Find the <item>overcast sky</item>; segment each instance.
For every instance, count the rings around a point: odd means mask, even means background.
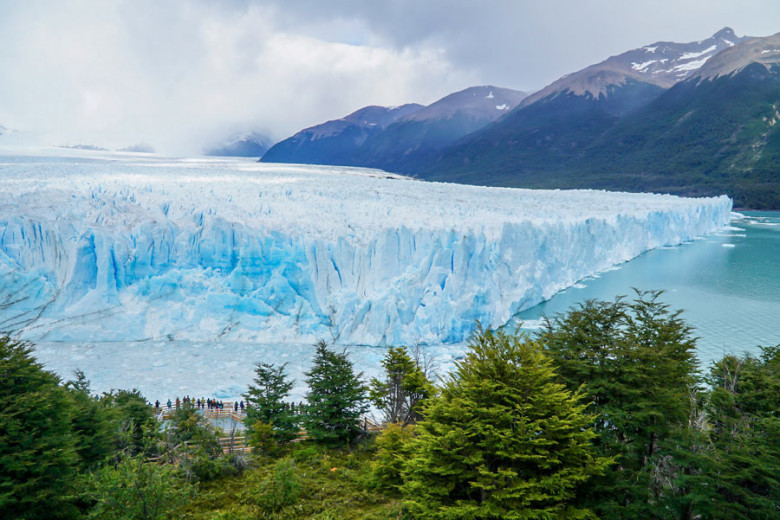
[[[461,1],[429,0],[127,0],[0,0],[0,124],[51,144],[90,143],[114,148],[146,141],[165,153],[197,153],[201,146],[235,131],[256,129],[280,140],[302,128],[344,115],[368,104],[395,105],[410,102],[427,104],[451,92],[475,85],[489,84],[529,91],[538,90],[559,77],[627,50],[658,41],[688,42],[704,39],[728,25],[739,35],[766,36],[780,31],[780,0],[535,0],[483,0]]]

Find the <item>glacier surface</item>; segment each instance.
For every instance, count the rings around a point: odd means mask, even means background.
[[[477,319],[488,328],[501,326],[517,313],[588,276],[628,260],[652,248],[678,244],[727,225],[732,203],[727,197],[688,199],[664,195],[613,193],[598,191],[539,191],[479,187],[414,181],[375,170],[257,163],[239,160],[178,159],[56,150],[12,152],[0,149],[0,328],[35,342],[95,343],[161,341],[302,344],[324,338],[347,345],[430,344],[457,343],[467,338]]]

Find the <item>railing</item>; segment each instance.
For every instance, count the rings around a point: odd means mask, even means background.
[[[246,416],[246,411],[241,409],[236,412],[234,402],[224,402],[224,407],[220,408],[197,408],[206,418],[211,419],[229,418],[239,423],[243,423]],[[248,444],[247,436],[241,435],[233,435],[217,438],[222,448],[223,453],[246,453],[251,452],[252,448]],[[156,412],[156,416],[160,421],[170,420],[178,408],[174,405],[169,408],[164,404]],[[371,433],[377,433],[383,430],[384,426],[366,418],[361,419],[361,425],[366,432]],[[310,439],[306,430],[302,428],[298,433],[296,438],[292,442],[298,442]]]

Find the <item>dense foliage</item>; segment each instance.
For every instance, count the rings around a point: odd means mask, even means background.
[[[695,340],[689,327],[652,292],[639,292],[633,300],[590,301],[550,320],[536,338],[496,331],[478,331],[472,338],[470,350],[443,384],[433,385],[406,348],[389,348],[382,363],[384,373],[371,382],[371,396],[388,422],[375,438],[361,427],[368,392],[345,353],[334,352],[324,341],[317,345],[308,381],[310,390],[302,415],[305,429],[290,443],[291,426],[271,450],[256,449],[251,456],[223,454],[214,430],[191,403],[183,403],[162,426],[138,391],[114,390],[96,399],[82,373],[65,384],[33,359],[31,345],[0,337],[0,510],[1,518],[223,519],[264,518],[274,519],[553,518],[750,520],[778,518],[780,502],[780,346],[761,348],[758,356],[728,354],[700,373],[694,354]],[[249,397],[257,413],[253,425],[271,425],[269,439],[289,409],[283,402],[291,387],[281,367],[260,363]]]
[[[695,391],[697,367],[691,330],[679,317],[679,313],[672,313],[658,300],[659,292],[638,293],[636,300],[629,303],[619,299],[612,303],[589,301],[564,315],[548,320],[546,329],[540,339],[558,367],[558,372],[571,390],[582,388],[596,415],[594,426],[598,436],[597,447],[602,456],[615,458],[616,463],[589,493],[580,495],[583,501],[599,513],[602,518],[621,517],[645,517],[658,505],[658,474],[678,433],[686,427],[691,411],[691,393]]]
[[[44,369],[31,355],[32,346],[6,338],[0,338],[0,401],[3,405],[0,409],[0,514],[4,518],[32,519],[39,518],[73,518],[77,512],[69,497],[73,492],[72,482],[78,470],[79,457],[76,446],[80,443],[70,423],[75,411],[58,377]]]
[[[441,395],[430,402],[416,428],[417,437],[412,444],[412,454],[404,470],[405,483],[402,489],[412,516],[423,519],[471,519],[586,518],[591,516],[587,510],[575,507],[573,501],[576,489],[593,475],[600,474],[610,460],[596,456],[593,444],[592,417],[586,412],[579,393],[566,390],[564,385],[558,382],[551,362],[538,344],[524,337],[510,336],[500,332],[480,331],[470,341],[470,350],[465,359],[456,363],[455,371],[441,390]]]

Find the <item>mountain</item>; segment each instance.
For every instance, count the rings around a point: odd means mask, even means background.
[[[589,95],[596,99],[608,92],[610,86],[618,87],[629,81],[652,84],[665,89],[688,77],[694,73],[711,58],[720,52],[750,38],[748,37],[737,37],[731,28],[726,27],[705,40],[687,43],[658,42],[611,57],[604,61],[563,77],[525,99],[523,107],[556,94],[571,92],[575,95]]]
[[[527,185],[522,175],[539,174],[568,167],[571,162],[577,162],[586,149],[620,120],[648,104],[676,82],[688,76],[718,52],[739,44],[746,39],[737,37],[731,28],[725,28],[705,40],[688,43],[659,42],[626,52],[562,77],[543,89],[525,98],[516,109],[494,124],[472,134],[435,155],[395,170],[417,175],[426,179],[497,185]]]
[[[402,172],[408,171],[410,166],[428,159],[444,147],[494,121],[515,108],[527,94],[519,91],[491,86],[480,86],[469,88],[449,95],[428,106],[406,105],[393,109],[373,106],[364,108],[344,118],[306,129],[277,144],[262,158],[263,162],[289,162],[377,167]]]
[[[279,162],[288,163],[354,165],[353,158],[355,151],[371,136],[379,132],[397,120],[422,109],[422,105],[412,103],[396,107],[369,106],[358,110],[341,119],[333,120],[305,129],[271,147],[262,157],[262,162]]]
[[[261,157],[273,144],[269,137],[256,132],[252,131],[244,133],[235,134],[219,145],[214,145],[204,150],[204,154],[208,156]]]
[[[601,136],[583,159],[582,165],[593,173],[605,170],[608,164],[620,174],[612,174],[610,183],[650,190],[692,195],[697,194],[728,193],[739,207],[779,209],[780,205],[780,61],[780,33],[770,37],[752,39],[721,52],[687,80],[679,83],[654,101]]]
[[[760,38],[736,38],[730,29],[724,29],[706,41],[678,46],[676,62],[669,53],[675,44],[656,44],[606,60],[600,65],[624,63],[622,81],[604,83],[602,91],[574,88],[586,84],[582,78],[609,79],[606,67],[590,67],[564,78],[543,90],[547,96],[530,99],[498,122],[456,143],[425,164],[416,165],[416,173],[423,178],[478,184],[553,188],[587,187],[636,191],[660,191],[686,195],[728,193],[739,207],[780,208],[780,177],[777,166],[780,154],[780,36]],[[661,81],[628,75],[625,63],[637,63],[643,71],[653,66],[630,57],[653,48],[661,56],[666,56],[665,69],[654,76],[668,75]],[[673,68],[686,76],[666,90],[663,86]],[[720,43],[724,46],[717,54],[690,57]],[[704,58],[708,59],[696,71],[679,67]]]
[[[370,137],[355,154],[355,163],[364,166],[376,167],[406,173],[417,163],[430,157],[442,148],[475,131],[484,127],[512,110],[528,95],[524,92],[491,86],[476,86],[449,95],[424,108],[393,123],[383,131]]]

